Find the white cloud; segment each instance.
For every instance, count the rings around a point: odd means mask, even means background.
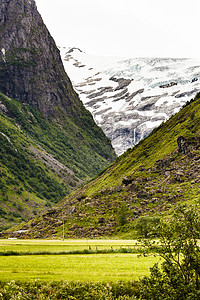
[[[200,44],[198,40],[200,35],[199,16],[199,12],[200,4],[199,0],[191,0],[189,1],[181,0],[91,0],[35,0],[38,8],[48,28],[58,45],[63,46],[75,46],[80,48],[85,52],[104,55],[131,56],[135,57],[142,56],[195,57],[200,57]]]

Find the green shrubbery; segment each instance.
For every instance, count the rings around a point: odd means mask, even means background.
[[[46,119],[42,115],[36,108],[27,105],[25,106],[18,102],[12,99],[8,100],[9,99],[0,93],[1,99],[8,109],[9,115],[21,128],[24,134],[32,138],[35,142],[39,144],[47,151],[52,154],[55,158],[74,171],[76,176],[84,180],[86,180],[95,175],[108,165],[107,159],[113,160],[116,157],[109,144],[108,140],[101,129],[94,125],[90,114],[86,111],[82,117],[84,126],[79,128],[70,117],[66,118],[59,122],[62,124],[57,124]],[[88,127],[86,125],[88,119]],[[80,119],[80,126],[82,124]]]
[[[152,268],[150,277],[146,277],[141,280],[141,291],[140,289],[141,299],[158,300],[168,299],[175,300],[191,300],[200,299],[200,247],[198,243],[200,236],[200,217],[199,210],[195,207],[180,206],[175,211],[172,217],[165,221],[161,221],[156,231],[160,238],[159,238],[158,242],[145,240],[144,245],[148,252],[154,252],[161,256],[164,260],[160,269],[157,264]]]
[[[67,188],[53,178],[43,166],[38,164],[32,159],[28,155],[23,147],[19,144],[14,144],[13,145],[14,141],[10,142],[2,135],[0,135],[0,141],[1,147],[0,158],[1,164],[7,167],[13,176],[14,180],[9,179],[9,177],[5,176],[1,179],[1,185],[5,187],[11,186],[11,184],[17,187],[19,186],[20,183],[23,183],[29,186],[29,190],[36,194],[38,197],[45,198],[52,201],[52,202],[56,202],[63,198],[68,192]],[[21,186],[20,191],[18,187],[16,192],[20,194],[23,190]]]
[[[13,299],[20,299],[18,300],[27,299],[29,300],[34,299],[34,300],[38,299],[42,300],[55,299],[91,300],[100,300],[127,299],[136,299],[135,296],[139,295],[139,286],[137,282],[128,282],[106,283],[85,283],[63,282],[57,282],[47,283],[36,281],[31,282],[27,283],[21,283],[12,281],[7,283],[3,282],[0,282],[0,299],[8,300]]]
[[[135,229],[137,232],[138,236],[145,237],[143,238],[148,238],[148,236],[151,232],[152,233],[153,228],[159,224],[161,218],[157,217],[142,216],[138,218],[135,223]],[[158,234],[156,233],[155,233],[156,235]]]

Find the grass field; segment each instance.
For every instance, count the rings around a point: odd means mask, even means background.
[[[148,257],[138,256],[137,254],[123,253],[113,253],[109,254],[93,254],[53,255],[28,255],[28,254],[19,256],[15,255],[7,256],[0,256],[0,280],[13,280],[28,281],[32,279],[38,279],[44,281],[61,280],[89,282],[95,282],[100,281],[105,282],[112,281],[114,282],[119,280],[128,281],[135,280],[145,275],[149,274],[149,268],[158,261],[158,257]],[[61,242],[62,241],[34,240],[0,240],[0,251],[3,252],[9,251],[26,252],[30,251],[36,253],[46,251],[50,253],[55,252],[82,250],[90,248],[106,249],[111,248],[116,249],[122,247],[135,247],[136,242],[128,240],[68,240]]]
[[[120,247],[127,248],[134,248],[137,243],[135,240],[97,240],[75,239],[71,239],[63,241],[57,240],[16,240],[12,239],[8,240],[4,239],[0,241],[0,252],[5,251],[29,252],[41,252],[45,251],[50,252],[75,251],[76,250],[81,251],[90,249],[94,250],[99,249],[99,250],[108,249],[119,249]]]

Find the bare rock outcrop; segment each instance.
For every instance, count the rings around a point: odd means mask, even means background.
[[[63,111],[69,115],[75,114],[78,110],[75,106],[81,106],[82,104],[72,87],[71,81],[66,74],[61,60],[60,53],[54,41],[46,27],[38,11],[34,0],[0,0],[0,89],[3,93],[24,103],[27,103],[38,108],[44,116],[56,116],[59,110]]]

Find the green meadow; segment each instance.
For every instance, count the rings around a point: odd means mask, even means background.
[[[144,257],[134,253],[127,253],[119,252],[94,254],[91,252],[83,253],[87,250],[106,250],[113,249],[113,251],[123,249],[134,249],[136,246],[136,241],[128,240],[68,240],[64,241],[38,240],[0,240],[0,280],[3,281],[15,280],[24,281],[36,280],[47,281],[57,281],[64,280],[68,281],[95,282],[105,282],[128,281],[136,280],[149,273],[149,269],[158,261],[158,257]],[[64,256],[63,251],[67,251]],[[71,254],[67,254],[70,250]],[[77,252],[79,254],[73,254]]]
[[[81,251],[89,249],[97,250],[96,249],[102,250],[105,249],[111,249],[111,246],[113,249],[126,248],[133,248],[137,246],[137,240],[106,240],[76,239],[68,239],[63,241],[57,240],[41,240],[37,239],[33,240],[3,239],[0,242],[0,252],[5,251],[29,252],[41,252],[46,251],[50,253],[52,252],[73,251]]]

